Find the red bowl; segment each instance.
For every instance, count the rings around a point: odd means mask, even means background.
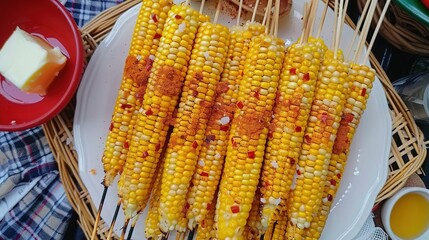
[[[0,46],[1,48],[14,30],[18,27],[32,34],[45,39],[52,45],[59,47],[67,58],[67,63],[56,78],[49,87],[45,96],[24,93],[8,81],[0,74],[0,131],[13,131],[24,130],[44,123],[48,121],[58,114],[69,102],[74,95],[78,87],[83,71],[83,61],[84,53],[82,39],[78,28],[72,16],[58,0],[5,0],[0,3]]]

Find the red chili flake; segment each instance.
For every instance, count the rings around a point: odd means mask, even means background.
[[[207,208],[205,209],[210,210],[211,208],[211,204],[209,203],[207,203]]]
[[[197,97],[199,92],[196,90],[192,90],[192,95],[195,97]]]
[[[255,151],[249,151],[247,154],[250,159],[254,159],[255,157]]]
[[[156,14],[152,13],[151,16],[152,20],[156,23],[158,22],[158,18]]]
[[[273,133],[270,131],[268,134],[268,138],[271,139],[273,138]]]
[[[204,228],[205,226],[205,222],[206,224],[205,219],[203,219],[201,223],[201,227]]]
[[[341,175],[341,174],[342,173],[339,173],[336,175],[339,180],[342,176]]]
[[[129,143],[127,142],[124,143],[124,148],[127,149],[129,149]]]
[[[114,127],[114,126],[113,122],[111,122],[109,127],[109,131],[111,131]]]
[[[220,130],[224,131],[228,131],[229,130],[229,126],[227,125],[221,125],[220,128]]]
[[[210,142],[215,140],[215,135],[207,135],[205,139],[205,141],[208,145]]]
[[[207,172],[203,171],[199,174],[203,177],[208,177],[209,175]]]
[[[334,200],[333,199],[333,196],[330,194],[327,195],[327,200],[330,201]]]
[[[192,148],[196,149],[198,146],[198,144],[195,140],[192,144]]]
[[[348,123],[353,121],[354,117],[355,116],[351,113],[346,113],[348,114],[343,115],[343,119],[344,118],[347,123],[348,121]]]
[[[237,143],[234,137],[232,137],[231,140],[232,145],[234,148],[237,147]]]
[[[310,80],[310,74],[309,73],[305,73],[303,77],[303,80],[306,81]]]
[[[133,106],[129,104],[121,104],[121,108],[124,109],[130,108]]]
[[[276,97],[275,102],[277,105],[280,101],[280,92],[278,91],[276,91]]]
[[[148,152],[146,151],[144,151],[142,155],[143,158],[145,158],[149,156]]]
[[[231,212],[235,214],[235,213],[239,213],[240,211],[240,207],[238,205],[234,205],[232,206],[231,207]]]
[[[304,138],[304,142],[308,144],[311,143],[311,139],[312,140],[310,136],[309,135],[305,135]]]
[[[270,183],[268,181],[264,181],[263,184],[264,187],[266,188],[270,186]]]
[[[245,106],[244,105],[242,101],[238,101],[240,102],[237,102],[237,106],[240,110],[241,109]]]
[[[158,33],[155,33],[154,38],[155,39],[160,39],[162,35]]]
[[[289,71],[290,75],[296,75],[296,68],[291,68]]]
[[[296,163],[295,159],[293,158],[289,158],[290,164],[293,165]]]
[[[149,116],[153,114],[153,111],[150,109],[152,108],[148,109],[145,113],[145,115]]]
[[[303,129],[299,126],[296,126],[295,128],[295,132],[301,132],[302,130]]]
[[[254,96],[258,101],[260,98],[260,94],[258,89],[256,92],[255,90]]]
[[[148,57],[146,64],[145,68],[149,73],[153,65],[154,60],[153,60],[149,58]]]
[[[180,15],[175,15],[175,19],[177,19],[178,20],[184,18]]]
[[[361,96],[365,96],[366,94],[367,89],[365,88],[363,88],[361,92]]]
[[[326,123],[328,119],[328,116],[326,112],[323,112],[321,117],[321,121],[324,123]]]
[[[159,151],[160,149],[160,143],[159,143],[155,145],[155,151]]]
[[[230,57],[229,55],[229,59],[232,61],[234,58],[235,57],[231,55]]]
[[[330,182],[330,184],[335,186],[337,183],[334,179],[331,179]]]
[[[301,173],[299,169],[296,170],[297,174],[297,175],[301,175]]]

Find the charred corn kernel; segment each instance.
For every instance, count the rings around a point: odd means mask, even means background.
[[[211,240],[217,239],[216,233],[215,219],[215,210],[216,202],[217,198],[216,197],[212,200],[211,204],[207,205],[206,210],[207,208],[207,213],[205,217],[199,224],[196,233],[197,231],[196,238],[194,239]]]
[[[146,90],[142,107],[140,109],[136,119],[136,125],[132,134],[130,146],[123,172],[118,183],[118,192],[122,200],[122,204],[126,217],[129,218],[138,213],[144,209],[148,200],[151,188],[151,184],[160,155],[161,150],[166,140],[167,133],[174,109],[177,104],[187,69],[187,65],[169,65],[167,57],[170,52],[178,51],[176,60],[183,59],[186,63],[189,61],[194,40],[201,17],[199,13],[188,6],[180,5],[174,5],[168,13],[168,17],[161,37],[158,51],[156,53],[152,71],[148,81],[148,86]]]
[[[161,189],[161,183],[162,173],[164,162],[164,158],[160,157],[161,160],[159,161],[158,166],[156,170],[155,177],[152,187],[151,195],[150,197],[149,208],[146,219],[145,231],[145,235],[146,239],[162,239],[163,234],[160,230],[159,225],[159,213]]]
[[[292,193],[290,205],[290,223],[287,227],[287,235],[288,239],[302,239],[305,233],[304,229],[309,228],[314,215],[320,207],[323,191],[334,142],[341,118],[341,114],[345,103],[348,85],[347,78],[349,66],[341,60],[329,57],[325,57],[319,72],[314,98],[307,127],[304,136],[301,153],[298,163],[297,171],[296,186]]]
[[[368,98],[370,94],[375,76],[374,70],[364,65],[351,64],[348,77],[349,90],[334,144],[329,166],[328,173],[322,198],[322,205],[312,222],[310,228],[306,231],[307,239],[319,239],[327,220],[330,209],[340,185],[342,176],[346,165],[351,143],[356,130],[360,122],[361,117],[366,107]]]
[[[241,239],[252,204],[256,189],[258,185],[268,131],[268,126],[271,119],[285,49],[283,40],[265,35],[254,37],[250,43],[243,72],[244,76],[240,85],[236,104],[237,108],[232,121],[231,129],[225,161],[224,171],[221,180],[216,215],[218,227],[218,239]],[[264,68],[269,65],[273,67],[273,71],[263,72],[257,69]]]
[[[323,40],[312,39],[312,41],[304,43],[294,43],[288,48],[283,65],[276,102],[274,110],[274,117],[270,125],[270,130],[269,139],[264,158],[264,162],[262,174],[262,197],[267,200],[262,205],[262,210],[261,231],[263,232],[276,220],[275,213],[279,210],[279,204],[286,205],[284,202],[288,197],[288,193],[290,189],[301,149],[301,145],[304,139],[304,134],[307,124],[313,99],[318,73],[325,50]]]
[[[255,24],[248,24],[243,27],[234,27],[231,32],[230,42],[224,69],[222,73],[221,78],[216,90],[217,95],[206,129],[204,143],[201,148],[198,158],[198,163],[192,179],[192,186],[189,192],[187,201],[189,205],[187,216],[189,220],[188,224],[188,228],[192,229],[204,220],[208,210],[206,206],[212,201],[219,182],[223,165],[228,140],[230,125],[234,113],[238,90],[238,85],[243,76],[240,72],[243,71],[246,53],[248,49],[249,42],[254,35],[260,35],[264,30],[264,25],[253,23]],[[219,57],[205,54],[206,61],[210,61],[213,57]],[[210,177],[201,177],[205,173],[209,173]],[[251,25],[253,30],[249,29]]]
[[[154,56],[158,48],[159,40],[156,36],[161,33],[167,17],[167,14],[173,3],[173,0],[150,0],[143,2],[138,15],[132,38],[128,56],[126,60],[122,81],[118,93],[108,133],[102,158],[103,166],[105,173],[103,184],[109,186],[118,173],[122,172],[129,147],[130,138],[134,125],[133,117],[136,110],[140,108],[152,65]]]
[[[272,237],[270,238],[273,240],[282,240],[286,239],[286,235],[287,221],[288,220],[286,212],[278,216],[278,220],[277,221],[273,223]]]
[[[186,214],[188,207],[186,199],[187,194],[198,159],[198,155],[201,148],[207,141],[204,137],[205,130],[214,101],[216,89],[219,82],[220,74],[211,74],[212,72],[221,73],[227,56],[230,35],[228,28],[222,25],[205,22],[200,25],[192,52],[190,63],[178,109],[175,125],[168,144],[166,155],[166,160],[162,183],[161,199],[160,224],[161,230],[165,232],[171,230],[185,231],[187,222]],[[212,177],[213,171],[199,172],[200,179],[204,180]]]
[[[252,205],[243,235],[244,239],[251,240],[259,240],[262,234],[259,230],[262,228],[260,227],[261,221],[261,213],[260,208],[261,202],[265,201],[265,199],[261,198],[261,196],[260,187],[258,187],[255,193],[254,199],[253,200]]]

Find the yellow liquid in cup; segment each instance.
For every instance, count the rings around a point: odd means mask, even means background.
[[[390,219],[390,223],[392,231],[399,237],[403,239],[411,239],[417,237],[423,233],[429,226],[429,200],[422,195],[417,193],[410,193],[403,196],[397,201],[392,210]]]

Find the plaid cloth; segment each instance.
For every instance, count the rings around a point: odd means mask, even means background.
[[[41,126],[19,132],[0,132],[0,210],[6,208],[11,210],[7,212],[0,212],[0,239],[40,239],[44,240],[53,239],[64,239],[73,211],[68,201],[60,179],[57,166]],[[82,26],[102,11],[123,1],[121,0],[100,0],[96,1],[84,0],[60,0],[72,14],[78,26]]]

